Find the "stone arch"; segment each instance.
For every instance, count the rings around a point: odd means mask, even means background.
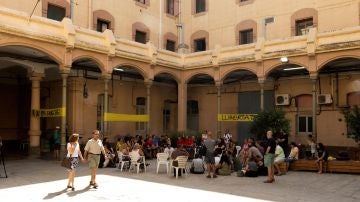
[[[199,30],[195,32],[191,35],[190,39],[191,49],[192,53],[193,52],[195,51],[194,40],[199,39],[200,39],[204,38],[205,40],[206,46],[206,50],[209,50],[209,33],[207,31],[203,30]]]
[[[194,72],[186,76],[186,78],[184,78],[185,83],[189,83],[190,80],[194,77],[198,75],[207,75],[211,77],[211,79],[212,77],[214,81],[215,83],[215,79],[214,76],[213,76],[210,74],[208,73],[210,72],[202,71],[197,71],[199,72]]]
[[[164,73],[171,75],[172,77],[177,83],[181,82],[181,78],[175,74],[173,74],[175,73],[167,70],[161,70],[159,71],[154,74],[154,78],[158,75]]]
[[[86,58],[90,59],[95,62],[98,66],[98,67],[102,73],[106,72],[105,65],[100,60],[95,57],[91,55],[81,55],[74,57],[72,61],[72,64],[78,60],[83,59],[88,59]]]
[[[93,29],[97,30],[96,29],[97,25],[97,20],[99,19],[103,20],[107,22],[109,22],[109,29],[113,31],[114,33],[115,23],[115,19],[108,11],[104,10],[97,10],[93,11]]]
[[[236,35],[235,41],[235,45],[239,45],[240,43],[240,31],[248,30],[252,29],[253,31],[253,42],[256,42],[257,36],[257,25],[256,21],[252,20],[253,19],[250,19],[242,21],[236,25],[235,30],[235,37]]]
[[[39,46],[35,44],[22,43],[16,42],[7,42],[9,43],[0,44],[0,47],[11,46],[17,46],[29,48],[34,49],[46,54],[59,65],[63,65],[64,63],[63,59],[62,58],[63,56],[59,54],[59,55],[52,51],[51,47],[45,46]]]
[[[122,67],[125,66],[133,68],[137,70],[144,79],[145,80],[149,78],[149,76],[145,70],[139,66],[132,63],[120,63],[115,65],[111,68],[113,69],[118,67]]]
[[[47,18],[48,6],[50,4],[55,5],[59,7],[61,7],[65,9],[65,16],[69,18],[71,17],[70,10],[70,3],[68,1],[60,0],[42,0],[42,17],[43,17]]]
[[[291,16],[291,36],[295,36],[296,34],[296,21],[308,18],[312,18],[313,20],[313,27],[317,27],[318,25],[318,12],[316,9],[312,8],[304,8],[297,11],[293,14]]]
[[[360,60],[360,56],[350,55],[340,55],[330,58],[327,60],[318,65],[317,73],[318,72],[322,70],[320,69],[322,69],[328,64],[339,59],[348,58],[356,59]]]
[[[149,41],[150,39],[150,31],[149,27],[148,27],[144,24],[141,22],[136,22],[132,24],[132,40],[135,41],[136,31],[140,31],[146,33],[146,41]]]
[[[281,66],[285,64],[284,63],[278,62],[280,63],[277,63],[267,68],[265,66],[264,71],[264,78],[267,78],[272,71]],[[308,67],[306,67],[308,66],[301,63],[294,61],[290,62],[292,63],[286,63],[286,64],[291,65],[295,65],[305,67],[305,68],[309,73],[310,71]]]
[[[244,70],[248,71],[252,73],[258,77],[260,77],[257,74],[257,73],[254,69],[242,67],[235,67],[231,68],[223,72],[222,73],[221,78],[220,76],[220,81],[223,82],[226,77],[233,72],[239,70]]]

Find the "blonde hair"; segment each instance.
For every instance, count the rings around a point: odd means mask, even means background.
[[[78,141],[79,137],[79,134],[75,133],[73,134],[69,137],[69,142],[74,142]]]

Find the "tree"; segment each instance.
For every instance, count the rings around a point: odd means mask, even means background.
[[[267,130],[272,130],[274,134],[278,134],[281,130],[288,134],[290,130],[290,120],[285,118],[285,112],[278,108],[276,108],[270,111],[265,111],[261,112],[256,116],[255,117],[250,127],[250,132],[255,135],[257,139],[264,139]]]
[[[347,137],[350,138],[354,139],[356,143],[360,144],[360,109],[357,105],[352,108],[345,109],[343,112],[345,118],[346,124],[347,122],[348,130]]]

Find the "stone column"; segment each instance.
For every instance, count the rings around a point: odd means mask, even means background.
[[[88,99],[84,97],[84,88],[85,80],[84,78],[74,77],[70,77],[69,79],[68,77],[68,82],[69,100],[68,98],[69,103],[67,104],[68,108],[68,120],[67,118],[68,124],[68,132],[74,133],[79,133],[80,135],[84,135],[85,130],[84,129],[84,122],[83,124],[84,115],[83,117],[84,111],[83,109],[84,105],[84,99]]]
[[[40,114],[36,114],[37,110],[40,110],[40,81],[42,80],[43,74],[39,73],[32,73],[31,76],[30,80],[32,81],[32,87],[31,92],[32,90],[31,99],[31,110],[32,112],[30,116],[30,125],[29,134],[30,148],[30,152],[31,154],[40,155],[40,137],[41,133],[40,126]]]
[[[260,79],[258,80],[260,87],[260,110],[263,111],[264,111],[264,87],[265,79]]]
[[[108,99],[109,95],[108,97],[108,83],[110,79],[110,77],[106,75],[104,77],[103,75],[104,84],[104,115],[105,115],[105,113],[108,113],[109,106],[108,105],[109,100]],[[108,122],[104,120],[103,119],[104,123],[104,127],[103,131],[104,137],[107,137],[108,135]],[[104,116],[102,116],[104,117],[106,117]]]
[[[67,123],[66,120],[67,102],[67,82],[68,72],[65,72],[65,71],[61,73],[62,81],[62,108],[66,109],[65,110],[65,115],[61,117],[61,142],[62,148],[65,148],[66,142],[66,127]]]
[[[182,80],[179,84],[178,82],[178,131],[183,131],[187,130],[187,91],[187,83],[184,83]]]
[[[221,87],[222,83],[221,81],[217,81],[216,83],[217,93],[217,115],[221,113]],[[219,122],[217,117],[216,115],[217,125],[217,136],[221,134],[221,123],[220,120]]]
[[[312,134],[315,141],[317,142],[317,130],[316,121],[317,101],[317,84],[318,76],[317,74],[313,74],[309,76],[312,82]]]
[[[149,80],[145,82],[146,88],[146,113],[149,117],[149,120],[147,124],[146,125],[146,133],[150,135],[150,123],[151,117],[150,115],[151,109],[150,105],[151,107],[151,89],[152,83],[153,81],[151,80]]]

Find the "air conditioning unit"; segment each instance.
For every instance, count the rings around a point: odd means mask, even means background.
[[[321,94],[317,96],[318,100],[318,104],[331,104],[333,102],[331,94]]]
[[[275,104],[278,105],[289,105],[290,103],[290,95],[288,94],[276,94],[275,97]]]

